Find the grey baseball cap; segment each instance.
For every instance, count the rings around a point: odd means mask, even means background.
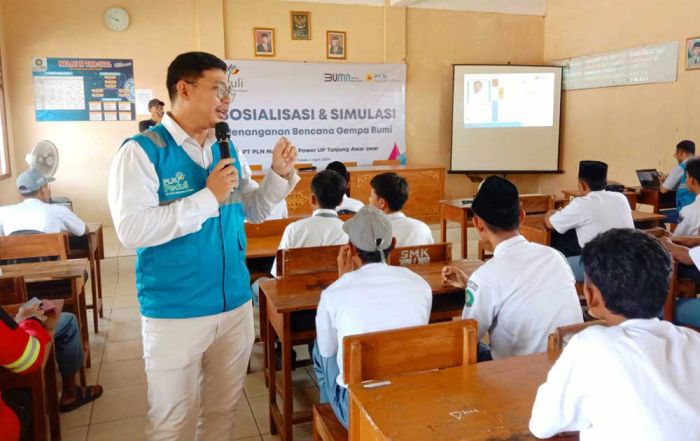
[[[55,180],[53,177],[44,177],[37,169],[30,169],[20,174],[17,180],[17,187],[21,195],[22,194],[29,194],[37,191],[46,184]]]
[[[383,212],[371,205],[365,205],[361,210],[343,224],[343,230],[348,234],[350,242],[357,248],[363,251],[370,252],[380,251],[382,256],[382,262],[385,257],[383,251],[390,247],[392,240],[392,225],[390,220]]]

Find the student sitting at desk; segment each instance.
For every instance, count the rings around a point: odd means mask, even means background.
[[[76,236],[83,236],[88,232],[84,222],[65,206],[56,204],[50,204],[51,194],[49,184],[54,178],[46,178],[38,171],[33,168],[20,174],[17,180],[17,188],[23,199],[21,203],[0,208],[0,236],[12,234],[21,231],[28,231],[48,233],[68,232]]]
[[[369,198],[369,203],[387,214],[392,223],[393,232],[397,247],[417,246],[433,244],[434,240],[430,228],[424,223],[416,219],[410,218],[401,212],[409,196],[409,191],[406,179],[395,173],[384,173],[375,176],[370,182],[371,190]]]
[[[670,256],[653,237],[638,230],[626,229],[613,229],[596,237],[584,247],[582,257],[586,275],[584,291],[590,314],[607,322],[611,327],[592,326],[573,336],[548,374],[546,382],[539,387],[529,423],[530,431],[539,438],[548,438],[562,432],[579,431],[581,440],[633,440],[637,441],[700,440],[700,370],[697,363],[700,352],[700,333],[656,319],[666,300],[672,268]]]
[[[668,215],[667,222],[674,223],[678,223],[680,213],[681,209],[695,200],[696,194],[692,193],[689,189],[686,182],[686,173],[687,161],[691,158],[695,156],[695,142],[688,140],[683,140],[677,144],[674,156],[678,163],[671,171],[668,175],[659,175],[662,182],[660,189],[660,193],[666,193],[672,191],[676,191],[676,210],[666,214]]]
[[[284,231],[278,249],[285,249],[337,245],[342,245],[347,243],[348,238],[342,228],[343,222],[338,216],[336,208],[341,201],[346,189],[346,181],[340,174],[331,170],[325,170],[316,174],[311,181],[311,191],[310,204],[313,210],[312,216],[289,224]],[[259,297],[259,282],[265,279],[258,279],[252,284],[253,300],[257,305]],[[272,265],[271,274],[276,276],[276,258]]]
[[[466,288],[466,301],[462,317],[474,319],[478,322],[478,336],[480,341],[488,331],[491,348],[489,354],[484,345],[480,345],[479,358],[483,360],[542,352],[546,349],[548,336],[556,327],[583,322],[582,313],[575,287],[573,274],[562,255],[552,248],[527,241],[519,232],[519,226],[525,214],[520,207],[516,186],[503,178],[492,176],[484,181],[472,204],[473,221],[481,239],[489,242],[494,249],[493,257],[471,275],[468,281],[466,275],[457,268],[448,266],[443,269],[444,282],[460,288]]]
[[[580,251],[583,246],[599,234],[613,228],[634,228],[634,224],[630,206],[627,199],[623,194],[606,190],[608,164],[598,161],[581,161],[579,165],[578,182],[578,187],[583,196],[575,198],[565,207],[559,211],[550,211],[545,217],[545,222],[547,227],[554,230],[552,234],[552,246],[562,252],[566,257],[572,269],[577,282],[582,282],[584,277],[580,259]]]
[[[343,199],[341,203],[337,208],[337,211],[341,214],[358,212],[364,205],[361,201],[349,197],[346,190],[346,194],[343,195]],[[339,161],[335,161],[327,164],[326,170],[334,170],[344,177],[349,187],[350,181],[350,176],[345,165]]]
[[[693,202],[687,205],[680,210],[680,221],[672,234],[666,229],[659,227],[647,231],[657,237],[664,237],[672,236],[676,237],[697,235],[700,227],[700,199],[695,199]],[[686,184],[689,191],[694,195],[700,194],[700,158],[694,158],[689,159],[686,163]]]
[[[659,239],[666,250],[670,252],[674,260],[679,263],[678,270],[678,278],[692,278],[696,283],[700,282],[700,237],[688,237],[673,239],[667,237],[663,237]],[[694,327],[700,329],[700,299],[696,298],[688,298],[686,299],[677,299],[675,306],[675,319],[677,324]]]
[[[396,242],[392,238],[392,224],[385,214],[372,206],[366,206],[342,226],[349,236],[349,244],[341,248],[338,258],[340,278],[322,292],[316,315],[317,340],[312,353],[314,368],[319,386],[321,403],[330,403],[338,419],[344,426],[348,428],[348,392],[343,375],[343,340],[345,336],[428,324],[432,302],[432,290],[424,279],[406,268],[386,265],[386,261]]]

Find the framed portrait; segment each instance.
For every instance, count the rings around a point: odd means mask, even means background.
[[[338,31],[327,31],[327,53],[326,55],[328,59],[346,59],[347,55],[347,39],[346,32]]]
[[[687,57],[686,70],[700,69],[700,36],[698,37],[688,38],[686,41],[686,47]]]
[[[254,53],[256,57],[275,57],[275,32],[274,28],[254,28]]]
[[[291,31],[291,36],[292,40],[311,40],[311,33],[310,12],[300,11],[290,11]]]

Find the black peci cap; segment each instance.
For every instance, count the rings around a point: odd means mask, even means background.
[[[490,225],[501,228],[509,228],[516,224],[519,219],[520,213],[520,208],[518,191],[514,184],[507,180],[497,176],[489,176],[482,184],[472,203],[472,211]]]

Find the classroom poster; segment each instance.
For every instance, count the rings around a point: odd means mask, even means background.
[[[270,165],[272,149],[281,135],[291,140],[299,151],[298,163],[311,163],[321,168],[331,161],[355,161],[359,164],[371,164],[374,159],[397,159],[405,161],[405,92],[406,70],[405,64],[350,64],[306,63],[228,60],[228,82],[233,94],[227,121],[231,129],[231,138],[250,164],[262,164],[266,169]]]
[[[133,60],[127,59],[44,58],[32,59],[32,67],[34,87],[36,121],[135,121]]]

